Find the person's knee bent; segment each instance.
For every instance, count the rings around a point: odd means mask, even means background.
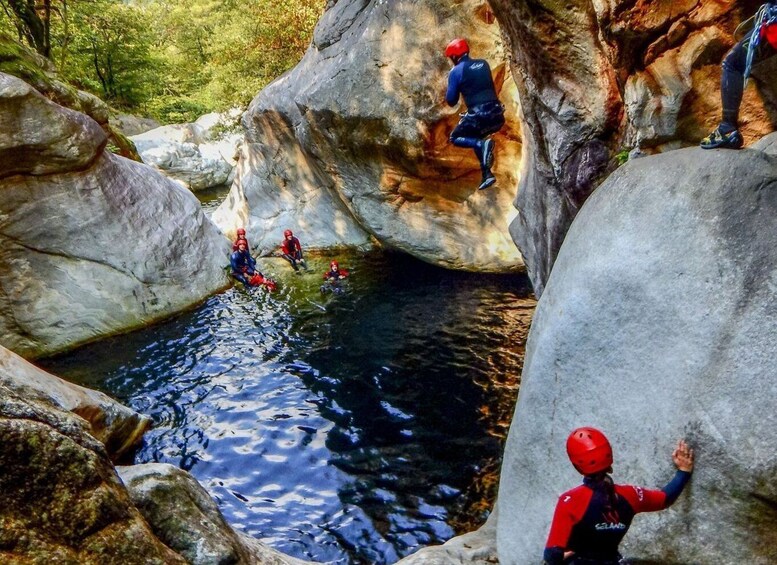
[[[733,48],[729,52],[724,59],[722,66],[724,70],[742,75],[744,74],[747,61],[747,49],[741,41]]]

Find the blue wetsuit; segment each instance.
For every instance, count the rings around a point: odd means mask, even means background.
[[[733,131],[738,128],[739,111],[743,97],[745,75],[747,68],[748,49],[751,41],[752,29],[732,48],[723,61],[721,83],[722,115],[721,129],[725,132]],[[762,36],[754,50],[753,63],[758,63],[777,54],[777,48],[766,39],[761,32]],[[768,24],[769,20],[774,22],[777,17],[777,1],[773,0],[766,3],[767,10],[766,14],[767,22],[756,22],[762,32],[766,25],[777,25],[777,23]]]
[[[483,161],[483,140],[488,136],[499,131],[505,123],[504,109],[498,98],[493,81],[489,64],[484,60],[471,58],[465,54],[449,73],[448,87],[445,101],[451,106],[457,105],[461,96],[468,109],[450,136],[450,140],[455,146],[473,149],[481,165],[483,173],[490,172],[490,168]]]
[[[256,273],[255,267],[257,263],[247,250],[243,251],[238,250],[231,254],[230,261],[233,277],[243,283],[246,287],[250,287],[247,276],[248,278]]]

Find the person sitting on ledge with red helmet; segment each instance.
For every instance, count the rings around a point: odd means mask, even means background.
[[[678,498],[691,476],[694,460],[693,450],[681,439],[671,456],[677,469],[674,477],[662,490],[650,490],[629,485],[616,485],[611,478],[613,458],[610,442],[601,431],[590,427],[574,429],[567,441],[567,452],[574,467],[584,476],[583,484],[562,494],[558,500],[544,554],[544,563],[551,565],[569,564],[576,565],[618,565],[622,558],[618,550],[619,543],[627,532],[635,514],[662,510],[670,506]]]
[[[276,283],[272,280],[264,277],[262,273],[256,270],[256,260],[251,256],[245,239],[238,239],[235,243],[237,249],[232,254],[230,258],[230,263],[232,271],[232,276],[243,284],[247,289],[257,286],[263,286],[273,292],[276,288]]]
[[[246,245],[246,249],[250,251],[250,246],[247,240],[246,235],[246,230],[243,228],[237,228],[237,236],[233,244],[233,252],[238,250],[238,245],[240,241],[244,241]]]
[[[445,56],[451,59],[454,66],[449,74],[446,101],[449,106],[456,106],[462,97],[468,109],[450,135],[450,140],[455,146],[473,149],[480,165],[482,176],[481,183],[478,188],[482,190],[494,184],[496,179],[491,170],[494,158],[494,141],[488,137],[501,129],[505,123],[504,108],[498,98],[488,62],[482,59],[471,59],[469,55],[470,48],[466,40],[461,38],[452,41],[445,49]]]
[[[288,229],[284,231],[284,239],[281,245],[281,251],[283,258],[287,260],[292,266],[295,272],[299,273],[298,262],[307,272],[308,268],[304,258],[301,246],[299,239],[294,236],[292,230]]]
[[[339,263],[335,260],[331,261],[329,271],[325,273],[323,277],[326,282],[322,285],[321,290],[323,293],[332,292],[339,294],[343,292],[340,282],[347,278],[349,275],[349,271],[339,268]]]

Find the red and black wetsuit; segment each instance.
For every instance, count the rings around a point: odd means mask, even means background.
[[[338,271],[331,270],[323,275],[324,280],[335,279],[336,282],[341,277],[345,278],[349,276],[348,271],[341,269],[336,270]]]
[[[549,565],[571,564],[584,565],[616,565],[621,558],[617,547],[628,530],[635,515],[641,512],[650,512],[665,509],[677,499],[690,477],[690,473],[678,471],[672,481],[661,490],[650,490],[628,485],[613,485],[609,477],[599,478],[585,477],[583,485],[562,494],[558,501],[544,554],[544,561]],[[568,551],[574,552],[574,556],[565,561],[563,554]]]
[[[290,239],[284,237],[281,247],[282,256],[291,264],[296,272],[298,269],[297,262],[301,262],[305,268],[306,268],[299,238],[293,237]]]

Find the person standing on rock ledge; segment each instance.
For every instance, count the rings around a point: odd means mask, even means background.
[[[567,441],[567,452],[574,467],[584,476],[583,485],[563,493],[558,500],[544,554],[544,563],[550,565],[616,565],[621,562],[622,557],[618,551],[619,544],[629,528],[634,515],[641,512],[651,512],[667,508],[678,498],[691,476],[694,460],[693,451],[683,440],[679,441],[672,455],[677,471],[674,478],[661,490],[650,490],[628,485],[615,485],[611,477],[613,458],[611,446],[605,435],[595,428],[583,427],[573,430]]]
[[[485,60],[469,58],[469,45],[465,39],[459,38],[450,42],[445,50],[445,56],[451,59],[454,65],[449,74],[446,101],[449,106],[456,106],[462,96],[467,107],[467,112],[463,114],[458,124],[449,137],[454,146],[473,149],[480,164],[482,179],[479,190],[486,189],[495,183],[496,179],[491,170],[494,157],[494,141],[488,137],[501,129],[505,123],[504,108],[497,96],[489,64]]]
[[[703,139],[700,145],[703,149],[722,148],[740,149],[743,145],[744,141],[738,129],[738,120],[744,89],[753,65],[777,54],[777,0],[772,0],[761,6],[753,19],[754,27],[726,56],[722,65],[723,69],[721,82],[722,120],[716,129]]]

